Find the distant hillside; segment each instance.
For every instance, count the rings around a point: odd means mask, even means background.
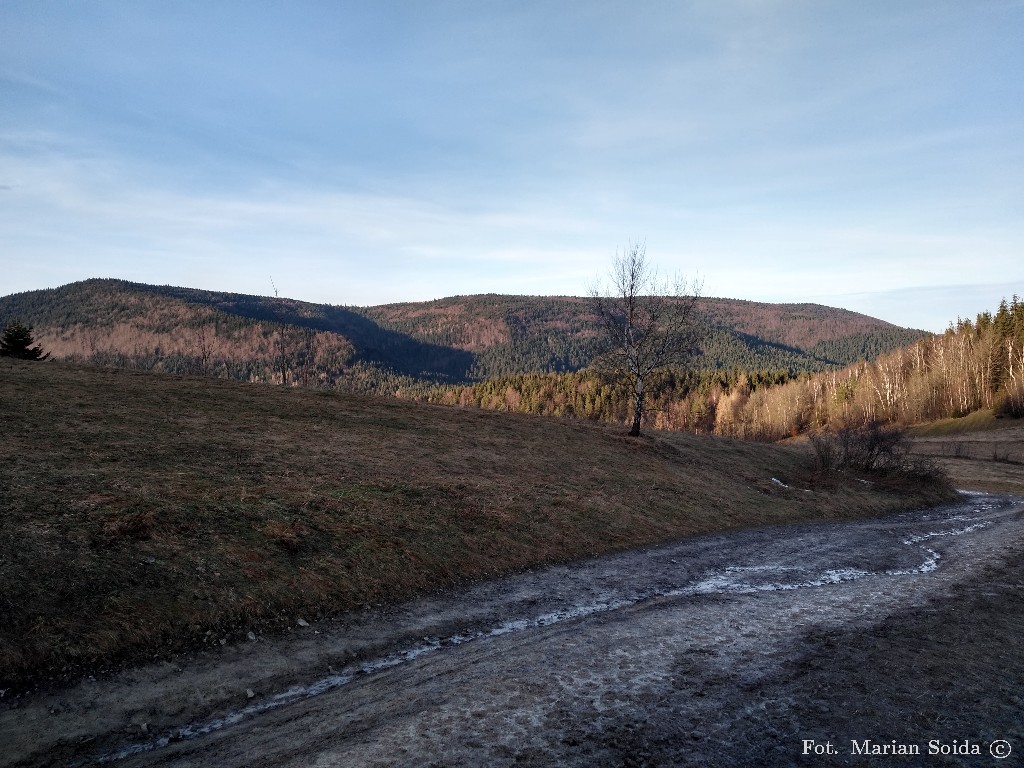
[[[0,298],[0,324],[16,317],[34,326],[36,339],[58,359],[178,373],[214,375],[235,380],[338,386],[349,390],[391,393],[414,382],[462,383],[491,377],[581,370],[593,359],[598,341],[586,299],[576,297],[472,296],[361,308],[313,304],[295,300],[97,279]],[[779,305],[724,299],[702,299],[700,305],[707,321],[696,366],[704,370],[819,371],[852,363],[913,343],[927,334],[840,309],[811,304]]]
[[[706,420],[718,434],[772,441],[802,432],[841,429],[848,425],[879,421],[903,425],[962,418],[988,408],[992,420],[1024,418],[1024,305],[1016,295],[1008,303],[1004,297],[995,312],[981,312],[973,322],[962,318],[945,333],[837,371],[805,377],[760,390],[727,385],[705,401]],[[985,453],[992,461],[1013,462],[1012,453],[992,444]],[[957,459],[969,456],[967,446],[958,446]],[[940,429],[953,429],[949,423]]]
[[[541,372],[576,371],[588,365],[596,351],[596,335],[587,300],[579,297],[541,297],[487,295],[448,298],[430,302],[391,304],[357,310],[382,326],[425,342],[470,351],[475,355],[474,378]],[[818,371],[855,362],[912,343],[928,334],[895,326],[876,319],[845,310],[811,304],[769,304],[727,299],[702,299],[699,306],[708,325],[701,341],[702,357],[697,366],[704,369]]]

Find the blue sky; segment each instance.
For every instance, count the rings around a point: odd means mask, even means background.
[[[896,323],[935,330],[1024,289],[1024,0],[840,1],[707,0],[699,2],[487,2],[200,2],[0,0],[0,295],[100,276],[260,294],[279,294],[310,301],[362,305],[473,293],[583,294],[620,248],[641,239],[660,270],[701,278],[705,295],[779,302],[816,301],[861,311]]]

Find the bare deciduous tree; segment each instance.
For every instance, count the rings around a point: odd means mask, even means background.
[[[629,385],[632,396],[632,423],[630,435],[638,436],[648,407],[650,377],[655,370],[669,366],[685,366],[696,350],[697,304],[700,287],[696,282],[689,283],[679,276],[662,280],[647,261],[645,244],[633,244],[621,254],[617,253],[609,275],[610,284],[606,288],[600,281],[592,289],[590,295],[595,314],[603,333],[606,349],[595,365]]]
[[[214,328],[213,338],[207,336],[207,330],[205,325],[201,325],[196,329],[194,333],[198,356],[197,372],[204,376],[209,375],[210,371],[210,363],[214,353],[216,330]]]

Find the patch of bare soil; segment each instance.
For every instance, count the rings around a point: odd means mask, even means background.
[[[1014,765],[1024,750],[1021,706],[1024,695],[1024,566],[1024,499],[973,495],[949,507],[865,521],[767,528],[706,537],[552,568],[337,621],[295,627],[293,637],[252,641],[62,690],[40,691],[0,702],[0,765],[346,766],[607,765]],[[884,745],[916,747],[921,754],[898,758],[859,753]],[[989,751],[1001,739],[1015,751],[996,764]],[[982,757],[949,750],[982,749]]]
[[[765,735],[783,729],[822,744],[831,741],[841,753],[854,752],[853,741],[863,750],[865,738],[877,745],[919,745],[921,754],[903,764],[1020,764],[1024,745],[1024,562],[1018,556],[984,566],[972,579],[954,586],[948,596],[930,599],[924,606],[890,617],[877,626],[857,631],[814,631],[806,639],[814,650],[786,667],[775,679],[765,681],[753,694],[766,702],[762,711],[740,717],[744,732]],[[776,743],[762,736],[759,745],[769,761],[784,764],[793,756],[792,744]],[[827,762],[842,765],[886,764],[882,756],[872,759],[856,754],[847,754]],[[992,759],[991,744],[1004,739],[1014,751],[1013,758],[1000,763]],[[779,701],[790,701],[790,706],[771,705]],[[971,754],[977,746],[981,759]],[[807,764],[823,762],[809,757]]]
[[[674,695],[640,720],[625,721],[607,738],[616,753],[608,765],[747,765],[752,756],[762,756],[762,765],[878,766],[889,765],[1020,765],[1024,748],[1024,564],[1019,547],[1005,558],[982,564],[973,575],[919,605],[896,611],[877,624],[860,622],[848,627],[814,627],[798,641],[806,649],[765,676],[745,684],[731,686],[719,666],[699,657],[684,661],[678,669],[709,681],[719,690],[703,693],[692,686],[680,686],[680,692],[713,696],[720,707],[715,737],[708,743],[694,736],[689,744],[673,712],[673,705],[684,707],[685,696]],[[994,753],[1009,747],[1009,758],[995,759]],[[705,656],[713,660],[718,654],[710,647]]]

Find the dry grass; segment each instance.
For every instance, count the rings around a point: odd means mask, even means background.
[[[997,418],[991,409],[981,409],[963,417],[942,419],[908,428],[908,434],[915,438],[931,438],[984,431],[1012,428],[1017,425],[1017,420],[1013,419]]]
[[[940,491],[896,492],[838,477],[815,483],[798,449],[676,434],[630,440],[620,429],[533,417],[146,373],[3,360],[0,364],[0,662],[0,687],[21,686],[41,676],[74,675],[122,661],[158,657],[207,643],[292,624],[299,615],[310,619],[555,561],[733,527],[876,514],[938,499]]]
[[[960,489],[1012,493],[1024,496],[1024,465],[982,460],[947,458],[936,458],[936,462],[946,473],[956,487]]]
[[[996,418],[990,410],[982,410],[960,419],[948,419],[912,428],[915,454],[933,457],[959,488],[1024,494],[1024,424],[1020,419]]]

